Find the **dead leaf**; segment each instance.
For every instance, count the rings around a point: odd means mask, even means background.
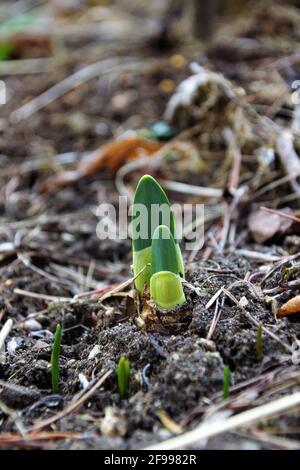
[[[260,209],[251,213],[248,220],[248,226],[254,239],[258,243],[263,243],[271,238],[277,234],[282,234],[286,233],[291,226],[293,222],[292,220],[282,218],[281,216],[275,213],[266,212],[265,210]],[[288,214],[292,213],[291,208],[285,208],[280,211]]]
[[[142,300],[142,309],[140,314],[136,319],[136,323],[139,328],[144,331],[152,330],[153,325],[157,324],[158,320],[155,309],[152,307],[146,299],[142,297],[141,302]]]
[[[156,413],[164,427],[169,431],[174,434],[179,434],[183,431],[180,425],[179,425],[171,418],[170,418],[164,410],[157,410],[157,412]]]
[[[148,140],[138,136],[132,136],[108,143],[102,146],[98,149],[82,158],[78,165],[78,170],[59,173],[46,179],[41,187],[44,192],[53,191],[62,188],[71,184],[86,176],[90,176],[107,169],[113,176],[118,169],[128,161],[135,159],[143,155],[151,155],[158,151],[163,145],[157,142]]]
[[[278,316],[284,317],[289,315],[292,314],[300,313],[300,295],[297,295],[288,301],[284,304],[282,306],[278,311]]]

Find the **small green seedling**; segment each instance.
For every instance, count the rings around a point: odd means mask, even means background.
[[[182,277],[184,274],[183,262],[180,248],[175,236],[175,224],[174,215],[171,209],[169,201],[165,193],[157,181],[152,177],[148,175],[144,175],[140,180],[137,186],[134,198],[132,218],[132,239],[133,263],[135,279],[135,285],[140,296],[145,286],[150,286],[152,255],[152,242],[154,233],[158,226],[162,225],[166,225],[170,232],[175,242],[176,254],[176,258],[178,266],[178,272]]]
[[[51,362],[51,366],[52,388],[52,393],[55,394],[58,392],[59,380],[59,360],[61,343],[62,331],[61,326],[59,323],[56,327],[52,349]]]
[[[256,356],[258,361],[261,362],[262,362],[264,357],[263,348],[263,334],[262,323],[260,323],[257,330],[256,339]]]
[[[153,235],[152,246],[152,260],[151,267],[150,290],[150,294],[152,299],[158,307],[169,309],[182,304],[185,302],[185,298],[180,277],[177,256],[177,251],[174,239],[170,231],[167,226],[161,224],[155,231]]]
[[[129,388],[130,382],[130,363],[125,356],[121,356],[121,357],[116,368],[117,378],[118,391],[122,399],[126,398],[128,395]]]
[[[228,365],[226,365],[224,366],[223,377],[223,399],[225,400],[229,397],[230,389],[231,377],[231,373],[230,369]]]

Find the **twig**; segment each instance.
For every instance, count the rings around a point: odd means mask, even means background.
[[[216,327],[221,315],[221,310],[219,310],[219,299],[217,299],[215,309],[214,316],[209,329],[208,333],[206,337],[207,340],[210,340],[212,337],[216,328]]]
[[[225,286],[222,286],[212,297],[207,303],[205,306],[205,307],[207,310],[211,307],[221,294],[223,291],[223,287]]]
[[[223,190],[221,189],[206,187],[196,186],[179,182],[167,180],[160,179],[160,181],[164,187],[169,190],[185,194],[204,197],[210,197],[221,198],[223,194]]]
[[[251,259],[259,260],[267,262],[273,262],[280,261],[287,258],[283,256],[273,255],[268,254],[246,249],[237,249],[234,253]]]
[[[28,297],[45,300],[45,301],[56,302],[74,302],[74,298],[64,297],[53,296],[49,295],[36,293],[17,288],[15,288],[14,291],[15,294]]]
[[[279,210],[277,210],[261,206],[260,209],[270,213],[275,214],[281,217],[300,223],[300,218],[297,217]]]

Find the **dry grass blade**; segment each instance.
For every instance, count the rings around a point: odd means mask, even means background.
[[[222,196],[223,190],[215,188],[207,187],[196,186],[179,182],[167,180],[161,180],[160,181],[163,186],[167,189],[172,191],[190,195],[205,197],[211,197],[220,199]]]
[[[15,290],[14,288],[14,293],[18,295],[39,299],[51,302],[72,302],[75,300],[72,298],[64,297],[60,297],[43,294],[39,294],[34,292],[27,291],[22,289],[16,288]]]
[[[146,269],[146,266],[144,266],[141,271],[136,274],[137,275],[127,280],[105,293],[99,298],[99,302],[101,302],[106,299],[114,296],[120,294],[121,296],[123,289],[124,289],[134,282],[137,277]]]
[[[295,222],[300,223],[300,218],[297,217],[279,210],[276,210],[269,208],[261,206],[260,209],[270,213],[272,213],[284,218],[288,219]]]

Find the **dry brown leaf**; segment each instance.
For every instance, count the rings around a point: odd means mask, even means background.
[[[164,410],[157,410],[157,412],[156,413],[164,427],[169,431],[174,434],[179,434],[183,431],[180,425],[175,422],[172,418],[170,418]]]
[[[42,190],[46,192],[53,191],[62,188],[71,184],[86,176],[90,176],[96,173],[107,169],[111,174],[115,174],[118,169],[128,161],[138,158],[143,154],[147,155],[151,155],[158,151],[163,145],[157,142],[148,140],[138,136],[133,136],[105,144],[98,149],[82,158],[78,166],[77,170],[59,173],[46,179],[42,186]]]
[[[278,316],[284,317],[289,315],[292,314],[300,313],[300,295],[298,295],[294,297],[281,306],[278,311]]]
[[[78,168],[82,175],[86,176],[107,169],[114,174],[125,162],[139,157],[143,153],[150,156],[161,148],[162,144],[136,136],[132,136],[123,139],[108,143],[98,149],[85,157],[81,161]]]

